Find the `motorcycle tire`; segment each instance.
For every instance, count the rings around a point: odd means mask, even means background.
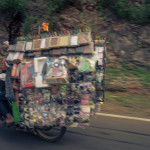
[[[56,128],[60,128],[58,133],[57,134],[53,136],[54,135],[48,135],[48,132],[53,130],[55,127],[52,127],[48,129],[36,129],[36,133],[38,137],[39,137],[43,140],[49,142],[56,142],[62,139],[66,131],[66,127],[58,127]]]

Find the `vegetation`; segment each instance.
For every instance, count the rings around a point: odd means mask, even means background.
[[[129,77],[135,77],[142,85],[146,86],[150,86],[150,70],[148,70],[144,68],[134,65],[130,64],[126,64],[124,63],[120,69],[115,69],[115,68],[111,66],[107,68],[107,72],[106,73],[108,77],[109,82],[116,80],[117,80],[118,76],[119,77],[123,79]]]
[[[66,6],[66,4],[71,4],[74,2],[71,0],[44,0],[48,2],[48,10],[46,20],[50,20],[49,25],[50,30],[54,30],[55,26],[57,22],[60,18],[54,15],[57,13],[61,12]]]
[[[19,10],[23,11],[27,8],[27,4],[28,0],[0,0],[0,11],[1,15],[6,16],[11,16],[11,15],[14,11]]]
[[[145,111],[150,114],[150,109],[149,111],[150,103],[149,99],[150,97],[148,95],[140,94],[136,95],[132,95],[127,93],[123,95],[122,92],[120,95],[119,92],[116,96],[114,93],[110,92],[106,92],[105,94],[106,102],[111,103],[109,104],[114,104],[119,107],[119,106],[127,108],[131,108],[133,111],[133,109],[137,111],[137,109],[142,110],[140,111]]]
[[[100,15],[103,15],[106,9],[108,9],[115,14],[118,18],[123,19],[127,19],[125,20],[131,21],[135,23],[143,24],[144,23],[149,23],[150,21],[150,0],[146,0],[140,4],[140,2],[137,6],[133,1],[129,0],[99,0],[99,7]]]
[[[64,9],[66,6],[67,5],[71,5],[75,2],[72,0],[44,0],[48,2],[48,13],[50,16],[55,13],[57,13]]]
[[[119,18],[121,19],[125,19],[132,22],[141,24],[150,22],[150,0],[145,0],[141,1],[138,3],[136,3],[132,0],[99,0],[99,4],[98,5],[101,18],[105,18],[104,15],[106,9],[111,11],[113,13]],[[0,13],[5,16],[8,15],[12,14],[15,10],[26,10],[29,1],[32,1],[30,0],[0,0]],[[48,8],[47,17],[51,16],[54,14],[59,12],[65,8],[67,4],[69,5],[74,3],[74,1],[70,0],[45,0],[48,4]]]
[[[0,0],[0,12],[2,16],[6,18],[10,18],[13,13],[14,12],[20,10],[26,13],[27,16],[27,10],[26,12],[28,4],[31,0]],[[43,0],[46,1],[48,3],[47,8],[46,14],[46,18],[45,18],[47,21],[50,20],[49,24],[50,28],[50,30],[53,30],[59,18],[58,18],[53,14],[58,13],[62,10],[63,10],[66,5],[66,3],[71,4],[72,2],[72,0]],[[35,21],[37,20],[38,16],[33,17],[28,15],[25,22],[23,25],[23,33],[25,34],[27,34],[31,31],[30,28]]]
[[[45,0],[49,3],[48,6],[48,15],[51,16],[52,14],[60,12],[64,7],[64,4],[65,0]]]
[[[26,19],[24,24],[23,25],[23,32],[25,35],[29,33],[30,31],[31,33],[31,25],[35,23],[35,22],[38,18],[38,16],[30,17],[28,16]]]

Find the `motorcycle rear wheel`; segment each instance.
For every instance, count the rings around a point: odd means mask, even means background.
[[[44,128],[46,129],[36,129],[37,136],[41,138],[43,140],[49,142],[56,142],[62,139],[66,131],[66,127],[51,127],[48,129]]]

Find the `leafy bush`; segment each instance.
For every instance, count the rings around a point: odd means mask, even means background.
[[[26,9],[28,0],[0,0],[0,13],[5,16],[8,15],[12,14],[14,11],[18,10],[22,10],[22,11]]]
[[[49,23],[49,27],[50,31],[53,31],[58,20],[57,18],[55,18],[51,19],[51,21]]]
[[[112,9],[116,15],[120,18],[125,18],[129,20],[130,20],[130,9],[128,5],[128,0],[118,0],[118,2],[117,0],[115,4],[114,2],[114,6],[113,4]]]
[[[46,20],[49,20],[49,27],[52,32],[56,26],[55,27],[57,20],[58,22],[60,18],[59,18],[53,14],[61,12],[67,5],[74,5],[72,4],[76,1],[70,0],[44,0],[48,2],[48,10],[46,18]]]
[[[49,5],[48,3],[48,14],[51,15],[54,13],[57,13],[61,11],[64,7],[64,2],[67,0],[45,0],[48,1]]]
[[[26,19],[24,24],[23,25],[23,32],[25,35],[29,33],[31,30],[32,23],[33,25],[38,18],[38,16],[30,17],[28,16]]]
[[[71,0],[44,0],[47,1],[49,3],[48,6],[49,15],[52,15],[53,13],[57,13],[61,11],[63,9],[65,9],[63,8],[67,5],[73,5],[75,1]]]

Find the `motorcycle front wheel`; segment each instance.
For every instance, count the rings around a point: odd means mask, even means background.
[[[50,142],[56,142],[62,139],[66,131],[66,127],[49,127],[51,128],[40,129],[36,129],[37,136],[38,136],[45,141]]]

